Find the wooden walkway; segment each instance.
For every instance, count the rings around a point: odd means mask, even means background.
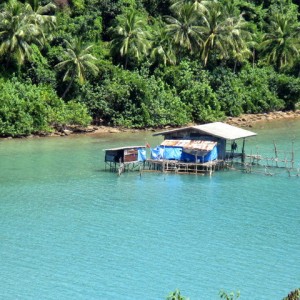
[[[143,171],[153,171],[170,172],[178,174],[211,174],[217,170],[223,169],[225,165],[223,160],[216,160],[208,162],[202,163],[196,163],[186,162],[174,160],[157,160],[147,159]]]

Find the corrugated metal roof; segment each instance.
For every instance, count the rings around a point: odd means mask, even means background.
[[[135,149],[142,148],[146,148],[146,146],[142,145],[144,146],[127,146],[115,148],[108,149],[104,149],[104,151],[116,151],[120,150]]]
[[[217,142],[210,141],[192,140],[165,140],[160,144],[163,146],[181,147],[185,149],[194,150],[206,151],[208,152],[212,150],[217,144]]]
[[[192,149],[204,151],[211,151],[217,144],[217,142],[209,141],[200,141],[192,140],[190,144],[184,147],[186,149]]]
[[[181,147],[183,147],[187,145],[192,141],[190,140],[165,140],[160,144],[163,146]]]
[[[170,130],[154,134],[155,135],[165,135],[174,132],[178,132],[180,131],[193,129],[199,131],[200,133],[207,134],[213,136],[222,138],[228,140],[234,140],[249,137],[254,136],[257,134],[256,133],[243,129],[224,123],[220,122],[213,122],[215,123],[210,123],[202,125],[193,126]]]

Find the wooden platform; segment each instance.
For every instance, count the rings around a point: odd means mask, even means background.
[[[117,172],[120,176],[121,174],[121,173],[129,171],[139,171],[143,169],[145,165],[145,163],[143,162],[138,162],[134,161],[136,162],[123,162],[125,163],[119,162],[106,162],[105,167],[105,171],[108,170],[111,172]]]
[[[214,171],[219,170],[224,168],[224,160],[216,160],[208,162],[202,163],[197,163],[187,162],[175,160],[157,160],[147,159],[143,171],[153,171],[168,172],[184,174],[212,174]]]

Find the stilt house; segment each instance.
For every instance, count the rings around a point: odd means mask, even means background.
[[[177,160],[187,162],[204,163],[216,160],[223,160],[234,157],[239,157],[243,158],[245,154],[245,142],[246,138],[257,135],[256,133],[220,122],[215,122],[202,125],[193,126],[169,130],[153,134],[154,136],[163,135],[165,140],[152,153],[152,159],[159,157],[164,159]],[[242,143],[240,151],[239,153],[238,150],[236,141],[242,139]]]
[[[146,159],[146,153],[145,146],[124,146],[126,147],[113,148],[109,149],[105,149],[105,160],[106,166],[108,165],[110,170],[112,171],[116,171],[118,170],[122,172],[126,169],[133,169],[137,167],[140,163],[145,161]]]

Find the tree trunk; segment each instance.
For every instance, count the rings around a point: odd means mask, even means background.
[[[73,77],[72,75],[72,79],[69,83],[66,89],[61,97],[63,99],[64,99],[66,95],[70,89],[70,88],[73,83],[75,79],[74,75]]]

